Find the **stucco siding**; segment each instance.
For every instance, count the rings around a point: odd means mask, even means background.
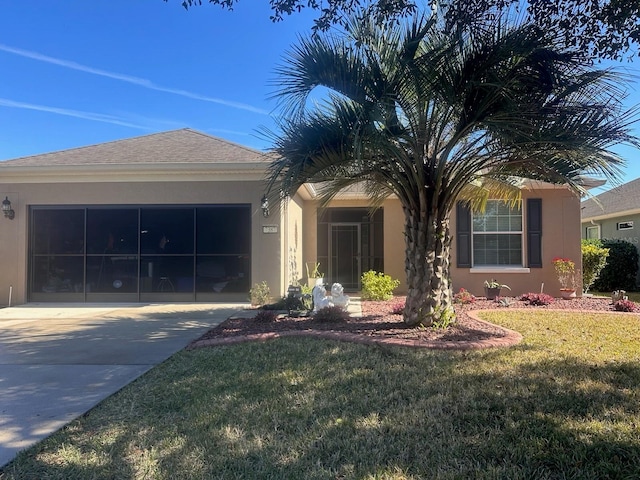
[[[454,292],[463,287],[478,296],[484,295],[484,281],[494,279],[511,287],[511,291],[503,291],[502,295],[515,296],[529,292],[544,292],[557,297],[560,296],[560,286],[552,265],[553,258],[558,257],[571,258],[579,266],[581,261],[580,236],[579,198],[566,189],[556,188],[529,190],[523,191],[523,205],[530,198],[542,198],[542,268],[528,268],[525,259],[524,269],[494,268],[457,268],[456,261],[455,236],[452,251],[452,276]],[[455,235],[456,215],[454,210],[451,220],[451,233]],[[577,275],[577,290],[581,293],[581,276]],[[525,231],[523,242],[526,257],[527,244]],[[526,208],[523,214],[523,221],[526,226]]]
[[[406,247],[404,235],[404,216],[399,199],[390,199],[385,202],[383,207],[385,212],[384,223],[384,257],[385,273],[400,281],[400,285],[396,290],[396,294],[407,294],[407,287],[405,265]]]
[[[30,206],[60,206],[75,205],[82,206],[105,205],[198,205],[221,204],[251,204],[251,243],[252,255],[251,282],[266,280],[273,291],[279,291],[281,283],[281,234],[264,234],[262,226],[268,224],[279,223],[278,217],[273,215],[269,218],[263,218],[260,208],[260,200],[264,190],[262,181],[225,181],[185,182],[165,181],[161,182],[76,183],[32,184],[24,183],[9,185],[0,183],[0,194],[8,196],[16,213],[14,220],[1,219],[0,240],[5,247],[0,254],[2,273],[0,277],[0,304],[6,304],[2,297],[8,298],[9,287],[13,286],[13,304],[19,304],[27,301],[28,241],[29,230],[28,219]]]
[[[285,293],[286,289],[289,285],[302,284],[304,280],[305,272],[303,252],[303,213],[304,202],[299,195],[295,195],[287,205],[286,232],[286,239],[283,246],[286,256],[285,274],[283,277],[284,283],[282,292]]]

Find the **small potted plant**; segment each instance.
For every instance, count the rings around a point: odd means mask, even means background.
[[[576,298],[575,277],[575,262],[567,258],[557,257],[552,260],[552,262],[557,276],[561,286],[560,290],[561,296],[564,299]]]
[[[321,263],[306,262],[306,268],[308,287],[313,288],[316,284],[319,279],[320,283],[324,283],[324,278],[323,273],[319,272],[320,264]]]
[[[500,284],[495,278],[490,280],[485,280],[484,284],[485,296],[488,300],[494,300],[495,298],[500,296],[501,289],[504,288],[511,290],[509,286],[505,284]]]

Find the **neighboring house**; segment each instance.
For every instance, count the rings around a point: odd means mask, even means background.
[[[583,201],[581,205],[581,224],[582,238],[593,239],[618,239],[625,240],[639,247],[640,229],[640,178],[611,189],[596,196]]]
[[[390,198],[371,215],[365,194],[356,188],[344,192],[325,209],[319,211],[315,187],[307,185],[263,214],[264,180],[270,160],[269,155],[188,129],[184,129],[0,162],[0,195],[10,201],[15,218],[0,218],[0,303],[7,304],[11,290],[12,302],[172,302],[245,301],[251,285],[266,280],[274,295],[285,294],[288,285],[305,278],[305,262],[319,262],[327,283],[341,282],[347,291],[358,291],[362,272],[374,268],[402,281],[397,293],[406,292],[405,275],[404,215],[398,199]],[[512,287],[511,295],[540,290],[558,296],[559,286],[550,261],[557,256],[580,259],[580,205],[578,197],[564,187],[532,182],[523,184],[522,207],[510,208],[502,202],[490,201],[484,215],[473,215],[461,204],[451,216],[453,289],[465,288],[477,295],[483,295],[483,281],[493,278]]]

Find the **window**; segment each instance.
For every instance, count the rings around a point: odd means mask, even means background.
[[[600,239],[600,227],[599,225],[595,225],[593,226],[587,226],[586,229],[586,239]]]
[[[523,222],[521,205],[513,207],[507,202],[496,200],[489,200],[484,213],[473,213],[472,218],[472,249],[474,266],[514,266],[521,267],[523,263]]]

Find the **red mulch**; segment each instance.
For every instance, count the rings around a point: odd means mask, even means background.
[[[206,333],[193,343],[204,340],[237,337],[248,335],[297,330],[302,331],[307,330],[341,332],[376,337],[405,339],[419,341],[476,341],[502,337],[507,333],[500,327],[475,320],[465,313],[471,310],[503,308],[528,308],[550,310],[570,310],[613,311],[610,298],[600,297],[586,297],[569,300],[556,299],[552,304],[545,306],[530,306],[524,301],[512,299],[509,307],[504,307],[494,301],[479,299],[474,303],[462,305],[455,305],[457,319],[456,323],[445,330],[439,330],[421,327],[409,327],[403,323],[401,315],[391,313],[394,307],[405,302],[405,297],[396,297],[392,300],[380,302],[362,301],[362,318],[351,318],[346,322],[320,322],[311,317],[302,317],[298,318],[282,317],[272,322],[260,322],[250,318],[231,318]]]

